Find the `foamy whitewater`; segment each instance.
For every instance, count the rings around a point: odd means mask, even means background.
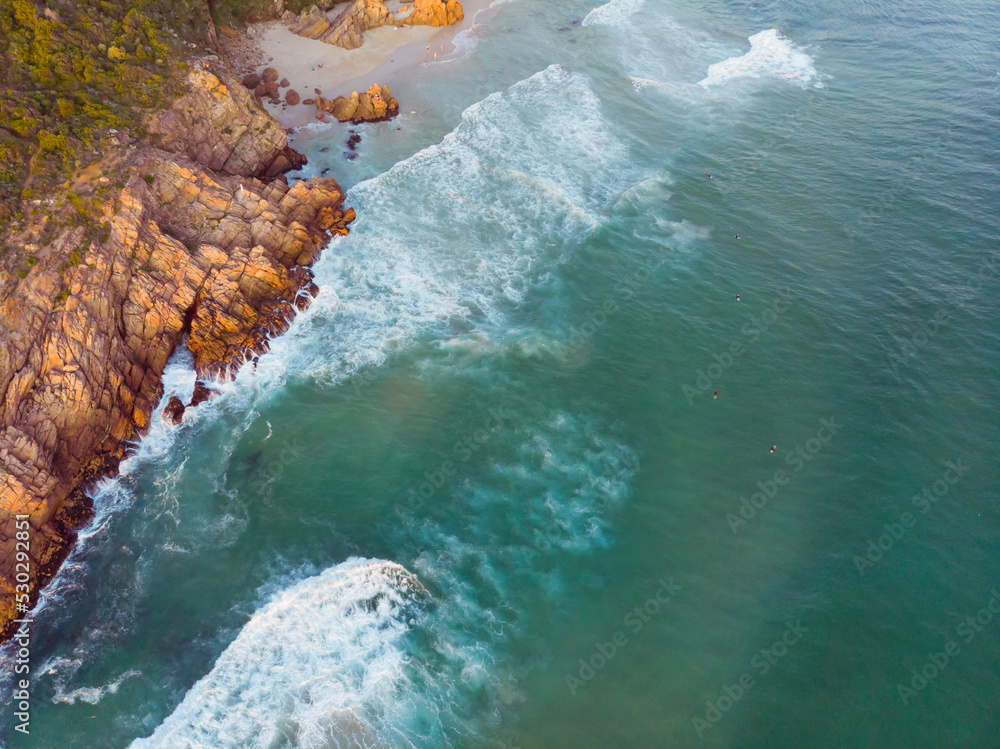
[[[349,235],[332,240],[314,269],[320,295],[271,349],[173,427],[157,416],[119,476],[95,489],[95,519],[33,613],[31,744],[0,721],[4,747],[107,749],[637,746],[775,748],[866,746],[989,746],[995,734],[995,620],[967,642],[954,627],[988,605],[1000,558],[991,447],[1000,441],[995,371],[1000,274],[989,263],[996,236],[996,69],[990,30],[1000,25],[995,3],[947,10],[923,3],[904,18],[877,3],[725,4],[615,0],[604,5],[517,0],[483,10],[443,64],[428,63],[389,81],[405,115],[361,128],[356,160],[344,159],[346,126],[311,126],[295,135],[309,159],[305,177],[331,170],[359,215]],[[189,355],[178,351],[164,375],[165,394],[188,400],[195,384]],[[911,674],[950,639],[961,649],[926,687],[912,688]],[[915,522],[860,574],[857,560],[906,511]],[[910,500],[938,480],[948,491],[926,516]],[[947,462],[971,466],[950,484]],[[838,425],[829,441],[817,436],[823,422]],[[2,684],[13,676],[7,648]],[[789,626],[804,635],[788,646]]]
[[[132,747],[251,747],[258,748],[288,745],[304,747],[341,747],[442,740],[439,732],[410,724],[398,714],[405,709],[411,716],[413,707],[400,697],[414,689],[404,670],[406,660],[399,644],[413,623],[423,589],[418,580],[400,566],[380,561],[352,559],[279,593],[252,618],[206,676],[191,689],[176,710],[148,739],[133,742]],[[434,713],[433,704],[420,706],[424,712]]]
[[[699,83],[703,86],[717,85],[741,78],[758,78],[764,75],[776,76],[804,86],[812,83],[818,87],[822,86],[811,57],[803,50],[781,35],[777,29],[769,29],[749,37],[750,51],[743,55],[710,65],[707,76]]]

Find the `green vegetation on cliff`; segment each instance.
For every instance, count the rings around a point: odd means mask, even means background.
[[[71,0],[41,4],[26,0],[0,0],[0,201],[9,210],[23,189],[44,188],[99,158],[109,145],[105,140],[116,129],[137,133],[144,111],[165,105],[179,90],[183,61],[190,50],[186,42],[203,43],[209,40],[211,24],[203,0]]]

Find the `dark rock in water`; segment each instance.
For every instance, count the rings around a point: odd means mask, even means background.
[[[562,27],[558,29],[559,32],[563,32],[571,30],[570,29],[570,27]]]
[[[361,135],[351,131],[352,134],[348,136],[346,143],[347,147],[351,150],[355,150],[357,144],[361,142],[362,138]]]
[[[571,26],[578,26],[581,24],[581,20],[579,19],[575,19],[577,20],[572,21]]]
[[[322,169],[321,176],[326,176],[330,171],[330,169],[328,168]]]
[[[345,156],[347,160],[352,160],[356,159],[358,155],[357,152],[351,151],[349,151],[344,153]]]
[[[321,153],[325,153],[329,151],[329,147],[324,147],[318,150]]]
[[[194,407],[208,400],[215,395],[215,391],[207,387],[201,380],[197,380],[195,384],[193,395],[189,406]]]
[[[176,426],[181,423],[185,409],[185,407],[181,400],[176,396],[172,396],[164,409],[163,417]]]

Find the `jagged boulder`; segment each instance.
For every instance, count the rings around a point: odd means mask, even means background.
[[[300,103],[300,97],[298,93],[293,89],[289,89],[285,95],[285,99],[287,104],[292,106],[296,105]]]
[[[188,407],[195,407],[208,400],[215,395],[215,391],[207,387],[202,380],[196,380],[194,389],[192,399]]]
[[[300,16],[298,21],[291,26],[291,30],[298,35],[348,49],[354,49],[361,46],[363,32],[369,29],[393,24],[393,16],[381,0],[353,0],[348,7],[331,21],[327,13],[313,5],[308,7]]]
[[[261,74],[261,80],[266,84],[272,82],[277,82],[279,75],[278,71],[272,67],[268,67],[263,70]]]
[[[425,25],[437,27],[450,25],[463,20],[464,16],[463,8],[459,0],[415,0],[411,4],[405,5],[394,14],[393,21],[396,25]]]
[[[331,113],[341,122],[350,122],[357,124],[364,122],[374,122],[387,120],[398,115],[399,107],[397,100],[391,96],[388,87],[373,84],[366,92],[360,93],[354,91],[350,97],[341,96],[331,100],[318,96],[315,103],[318,110]]]
[[[165,407],[163,413],[163,418],[175,425],[182,423],[184,413],[186,408],[182,401],[176,396],[172,396]]]

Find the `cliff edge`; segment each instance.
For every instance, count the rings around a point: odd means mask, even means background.
[[[144,122],[141,141],[121,134],[102,159],[75,175],[66,195],[22,200],[29,216],[9,229],[4,242],[22,249],[28,259],[18,281],[7,274],[0,288],[0,568],[0,640],[12,634],[12,620],[29,608],[70,550],[77,530],[90,519],[90,505],[83,489],[92,478],[114,473],[130,442],[144,434],[163,391],[161,377],[169,357],[182,342],[189,348],[201,376],[224,376],[267,347],[268,338],[285,330],[296,309],[308,304],[313,286],[309,267],[331,233],[344,234],[355,213],[343,210],[344,196],[334,179],[315,179],[289,184],[281,174],[305,161],[288,146],[284,131],[235,79],[222,60],[210,54],[189,64],[182,89],[169,108],[151,112]],[[30,517],[30,582],[20,589],[16,581],[15,518],[18,514]],[[80,220],[61,221],[68,212]]]

